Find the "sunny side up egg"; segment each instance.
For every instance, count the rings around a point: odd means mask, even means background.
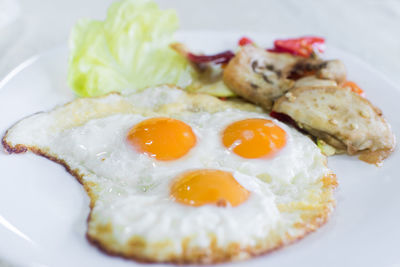
[[[193,95],[169,86],[161,86],[130,95],[111,94],[97,98],[82,98],[48,112],[36,114],[20,121],[8,130],[3,139],[3,145],[9,153],[20,153],[29,150],[63,164],[85,187],[91,199],[91,212],[89,216],[87,235],[90,241],[109,253],[144,261],[187,263],[210,263],[243,259],[264,253],[300,238],[326,221],[334,206],[333,190],[336,184],[336,177],[326,166],[326,159],[312,141],[295,130],[271,118],[256,107],[249,104],[224,101],[205,95]]]

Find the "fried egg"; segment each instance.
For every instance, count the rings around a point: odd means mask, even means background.
[[[326,159],[312,141],[295,130],[268,116],[258,108],[249,104],[220,100],[211,96],[190,94],[170,86],[160,86],[129,95],[111,94],[96,98],[81,98],[47,112],[35,114],[18,122],[8,130],[3,138],[3,145],[9,153],[20,153],[28,150],[47,157],[61,164],[83,184],[91,199],[91,210],[88,221],[87,237],[94,244],[108,253],[142,261],[186,263],[211,263],[244,259],[270,251],[302,237],[325,222],[334,207],[333,190],[336,184],[336,178],[326,165]]]

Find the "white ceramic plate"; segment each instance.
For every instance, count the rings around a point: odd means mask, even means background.
[[[85,237],[86,221],[89,211],[89,200],[80,184],[59,165],[46,159],[32,154],[8,155],[0,151],[0,258],[19,266],[53,266],[62,267],[111,266],[115,267],[132,266],[140,266],[136,262],[108,256],[89,244]],[[316,232],[296,243],[272,253],[243,262],[230,265],[245,266],[383,266],[400,267],[400,177],[399,173],[400,155],[397,150],[380,168],[362,162],[347,156],[336,156],[329,159],[329,165],[337,175],[340,184],[336,194],[337,200],[337,208],[329,222]],[[47,110],[73,99],[74,95],[67,86],[66,78],[67,70],[67,47],[61,47],[49,51],[24,63],[0,82],[0,134],[18,120],[35,112]],[[327,58],[338,58],[343,60],[348,70],[349,78],[355,81],[365,90],[368,97],[373,103],[382,108],[396,135],[400,137],[400,91],[379,74],[362,62],[345,52],[332,48],[328,43]],[[197,33],[181,33],[177,38],[187,43],[193,50],[215,52],[234,48],[241,34],[229,33],[195,32]],[[274,37],[266,35],[247,34],[261,45],[270,46]]]

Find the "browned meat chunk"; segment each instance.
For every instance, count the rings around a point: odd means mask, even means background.
[[[349,90],[335,86],[318,86],[297,87],[278,99],[272,108],[276,112],[283,113],[291,117],[302,128],[307,131],[312,135],[318,137],[339,150],[344,150],[351,155],[360,153],[360,159],[370,163],[378,164],[384,160],[393,150],[395,146],[395,140],[389,125],[384,119],[380,110],[372,105],[368,100]]]
[[[334,81],[338,84],[343,84],[346,80],[346,70],[344,64],[339,60],[334,60],[324,61],[320,59],[308,59],[300,58],[292,67],[289,74],[289,78],[297,80],[303,77],[311,76],[311,75],[316,77],[320,79],[330,80]]]
[[[346,70],[344,64],[339,60],[330,60],[325,62],[326,64],[322,67],[324,68],[319,69],[316,74],[318,78],[323,79],[332,80],[336,81],[339,85],[345,82],[346,80]]]
[[[256,47],[252,45],[246,45],[239,51],[226,67],[224,71],[223,79],[226,85],[234,92],[240,96],[270,111],[274,100],[282,95],[292,87],[295,82],[286,78],[292,65],[297,61],[297,57],[292,56],[288,54],[280,54],[268,52],[261,48]]]
[[[298,57],[285,53],[273,53],[265,51],[265,49],[250,45],[246,45],[237,53],[224,70],[223,79],[225,83],[233,92],[249,101],[261,106],[267,110],[270,110],[274,101],[295,86],[295,81],[304,77],[312,76],[316,79],[329,81],[330,84],[334,83],[339,84],[343,83],[346,78],[346,72],[343,64],[337,60],[326,61],[319,59]]]
[[[313,87],[320,86],[318,87],[325,86],[337,86],[337,82],[333,80],[320,79],[313,75],[314,76],[307,76],[296,80],[294,87],[305,87],[305,86],[309,87]]]

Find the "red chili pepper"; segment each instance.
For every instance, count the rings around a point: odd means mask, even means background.
[[[252,44],[253,42],[252,40],[246,37],[243,37],[239,40],[238,45],[240,46],[244,46],[248,44]]]
[[[228,62],[234,57],[234,53],[233,52],[228,50],[214,55],[197,55],[190,53],[188,53],[188,59],[193,62],[196,63],[208,63],[223,64]]]
[[[315,49],[322,53],[325,47],[325,42],[324,38],[318,37],[302,37],[298,38],[279,40],[274,40],[274,49],[267,49],[271,52],[282,53],[288,53],[299,56],[306,57],[310,57]]]

